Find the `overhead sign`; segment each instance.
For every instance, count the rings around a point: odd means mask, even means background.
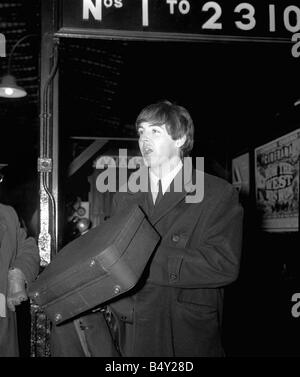
[[[235,0],[202,1],[198,0],[60,0],[60,33],[107,34],[132,37],[148,38],[163,37],[189,39],[207,39],[262,40],[291,41],[292,35],[300,31],[300,4],[296,1],[288,3],[278,0],[268,1],[254,0],[247,2]]]

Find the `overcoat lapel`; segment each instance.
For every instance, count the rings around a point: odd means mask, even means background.
[[[192,171],[185,177],[183,173],[182,168],[175,177],[166,193],[163,196],[158,206],[154,206],[153,214],[150,217],[151,223],[154,225],[171,211],[172,211],[175,206],[185,198],[187,194],[193,192],[192,181]]]
[[[134,202],[140,206],[144,211],[148,217],[151,223],[154,225],[165,216],[180,202],[185,198],[188,193],[192,193],[195,189],[193,186],[193,181],[194,171],[190,169],[184,175],[182,170],[180,170],[172,182],[169,188],[160,201],[159,205],[155,206],[153,204],[151,191],[150,184],[150,179],[148,179],[148,192],[144,192],[140,191],[136,193],[130,192],[134,197]]]

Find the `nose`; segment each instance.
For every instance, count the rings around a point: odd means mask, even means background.
[[[148,133],[144,131],[143,134],[140,135],[140,139],[139,137],[140,142],[145,142],[149,141],[149,135]]]

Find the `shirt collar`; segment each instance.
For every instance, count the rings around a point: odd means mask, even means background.
[[[183,165],[181,159],[178,164],[177,164],[175,168],[161,178],[162,190],[162,191],[164,195],[171,183],[182,167]],[[150,171],[150,179],[151,191],[157,191],[158,184],[159,178],[154,174]]]

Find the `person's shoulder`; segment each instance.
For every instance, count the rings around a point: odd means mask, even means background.
[[[123,192],[117,191],[114,195],[114,201],[117,203],[124,201],[126,202],[128,200],[128,196],[130,199],[131,195],[131,192],[130,194],[126,191],[127,192]]]
[[[0,203],[0,221],[3,225],[4,224],[10,228],[13,227],[15,227],[17,223],[18,225],[18,217],[16,212],[13,207]]]
[[[207,184],[213,187],[213,186],[228,187],[232,186],[227,180],[218,176],[205,172],[204,173],[204,178]]]
[[[229,194],[236,191],[236,190],[231,183],[230,183],[225,179],[205,172],[204,175],[204,179],[205,191],[211,194],[212,195],[223,195]]]
[[[141,192],[134,192],[129,189],[128,190],[124,192],[118,191],[114,194],[114,203],[118,205],[121,205],[127,207],[136,202],[139,198],[141,194]]]
[[[0,203],[0,213],[4,216],[17,217],[16,210],[15,212],[14,208],[8,205]]]

